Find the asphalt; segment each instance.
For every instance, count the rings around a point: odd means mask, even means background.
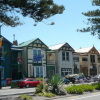
[[[50,98],[45,97],[35,96],[33,95],[33,91],[30,92],[28,91],[29,92],[25,91],[22,93],[17,93],[13,94],[15,93],[11,94],[9,93],[8,95],[0,94],[0,100],[18,100],[14,98],[16,98],[20,95],[24,94],[33,96],[34,100],[50,100],[59,98],[63,98],[72,96],[76,96],[76,94],[69,94],[62,96],[58,96]],[[11,86],[6,86],[8,87],[2,87],[2,88],[0,91],[2,91],[2,90],[5,91],[16,90],[18,88],[13,88],[12,90]],[[8,98],[6,99],[1,99],[3,98]],[[68,84],[71,85],[73,84]],[[96,92],[95,90],[94,92]],[[89,93],[88,91],[87,93]],[[77,85],[78,85],[78,84],[77,83]],[[64,85],[64,87],[65,87],[65,86]],[[85,94],[85,93],[84,92],[84,94]]]

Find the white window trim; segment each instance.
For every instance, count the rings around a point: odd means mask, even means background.
[[[39,49],[34,48],[33,51],[36,50],[36,51],[40,50],[42,55],[42,50],[38,48]]]
[[[66,53],[71,54],[68,52],[63,51],[62,50],[62,54],[64,52],[65,54],[65,60],[63,60],[63,54],[62,56],[62,61],[66,61],[70,61],[70,57],[68,55],[69,59],[67,60],[66,59]]]
[[[33,67],[34,69],[34,77],[36,77],[36,67],[39,67],[39,74],[40,72],[40,67],[44,67],[42,66],[37,66]],[[39,75],[39,77],[40,77],[40,76]]]

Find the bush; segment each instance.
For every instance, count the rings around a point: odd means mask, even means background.
[[[88,85],[79,85],[75,86],[77,85],[68,86],[66,89],[67,93],[74,94],[83,94],[83,92],[94,91],[95,87],[91,85],[87,84]]]
[[[68,86],[66,89],[67,93],[72,94],[83,94],[84,90],[85,89],[78,87],[80,86],[73,85],[72,86]]]
[[[37,84],[36,90],[34,94],[42,93],[43,87],[43,83],[41,82],[38,86]],[[44,85],[45,89],[45,92],[49,92],[48,87],[47,85]]]
[[[22,95],[21,94],[18,98],[22,100],[32,100],[32,96]]]
[[[94,91],[95,87],[91,85],[87,84],[85,85],[80,85],[80,88],[83,88],[84,92],[93,91]]]
[[[47,97],[55,97],[55,94],[51,93],[45,93],[44,96]]]
[[[95,85],[95,89],[100,90],[100,83],[99,82]]]
[[[43,93],[39,93],[38,96],[44,96],[44,94]]]
[[[44,78],[40,77],[35,78],[38,80],[43,81],[43,79]]]

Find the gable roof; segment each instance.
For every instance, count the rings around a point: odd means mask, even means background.
[[[37,40],[41,41],[41,44],[42,42],[48,49],[48,46],[44,44],[39,38],[35,38],[37,39],[28,40],[30,41],[23,42],[18,45],[19,47],[23,47],[27,46],[33,42]]]
[[[49,47],[49,49],[53,50],[57,50],[61,48],[64,44],[65,44],[67,43],[63,43],[55,45]]]
[[[97,51],[96,48],[94,46],[92,47],[82,48],[75,50],[75,52],[80,53],[89,53],[92,49],[94,51],[95,50],[98,55],[99,53],[98,49]]]
[[[85,53],[89,52],[92,48],[93,47],[86,47],[88,48],[84,48],[76,49],[75,52],[81,53]]]
[[[4,36],[0,35],[0,37],[3,37],[3,41],[6,41],[12,45],[13,45],[10,41],[5,38]]]
[[[37,39],[38,39],[37,37],[36,39],[28,40],[30,41],[23,42],[18,45],[19,47],[23,47],[28,45],[33,42]]]
[[[66,42],[64,43],[63,43],[55,45],[49,47],[49,49],[54,50],[72,50],[74,53],[74,49]]]

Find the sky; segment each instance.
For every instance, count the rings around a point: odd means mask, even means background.
[[[20,17],[20,21],[25,23],[24,25],[15,27],[13,28],[9,26],[3,26],[1,29],[1,34],[11,42],[13,42],[13,34],[15,34],[15,40],[19,41],[18,42],[18,44],[32,39],[39,38],[41,40],[48,46],[56,45],[57,44],[66,42],[74,49],[79,49],[81,46],[81,48],[90,47],[94,45],[97,50],[100,50],[100,40],[96,37],[98,36],[92,36],[90,32],[88,33],[81,33],[76,31],[77,29],[81,29],[88,26],[83,22],[87,22],[87,17],[83,15],[82,16],[82,12],[86,12],[100,7],[92,6],[91,0],[54,0],[55,3],[59,5],[63,5],[65,6],[65,10],[64,10],[63,14],[58,14],[46,20],[43,21],[47,23],[55,22],[55,25],[46,25],[45,23],[41,22],[36,26],[33,25],[35,24],[34,20],[28,17],[22,17],[21,15],[17,15]]]

